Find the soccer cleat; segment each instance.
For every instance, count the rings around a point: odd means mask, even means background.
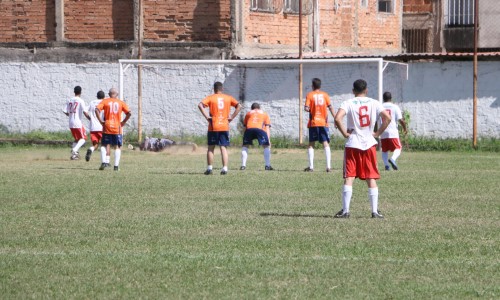
[[[214,172],[210,169],[207,169],[204,173],[204,175],[212,175],[213,173]]]
[[[385,171],[390,171],[390,167],[389,166],[385,166]]]
[[[114,166],[114,171],[119,171],[119,166]]]
[[[85,158],[87,162],[90,160],[92,154],[92,150],[90,149],[88,149],[86,153],[86,154]]]
[[[398,167],[396,163],[391,159],[389,159],[389,162],[393,169],[394,170],[396,170],[397,172],[398,168]]]
[[[275,169],[271,166],[265,166],[265,170],[270,171],[274,170]]]
[[[372,218],[376,218],[383,219],[384,217],[381,213],[380,215],[380,211],[376,211],[378,212],[372,212],[371,216]]]
[[[327,173],[331,173],[332,171],[332,169],[331,168],[327,168],[326,171]]]
[[[334,215],[334,218],[348,218],[350,217],[350,213],[349,212],[345,212],[345,214],[342,208],[341,210]]]
[[[227,175],[227,171],[225,170],[221,170],[220,174],[223,175]]]
[[[99,169],[99,170],[103,170],[107,167],[110,166],[106,163],[102,163]]]
[[[70,159],[73,160],[78,160],[80,157],[78,152],[75,152],[71,151],[71,155]]]
[[[241,165],[240,170],[244,171],[242,170],[246,170],[246,166],[242,166]]]
[[[309,167],[308,167],[304,169],[304,172],[313,172],[313,169]]]

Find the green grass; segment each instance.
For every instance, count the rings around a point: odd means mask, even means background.
[[[257,299],[275,298],[284,299],[443,299],[498,298],[500,294],[499,188],[500,158],[496,152],[404,152],[399,160],[400,172],[383,172],[379,182],[380,208],[387,218],[383,220],[371,220],[366,184],[356,181],[349,220],[330,218],[341,206],[340,193],[342,184],[341,165],[342,151],[333,151],[334,174],[324,173],[323,151],[316,151],[316,173],[303,173],[307,158],[305,150],[275,149],[272,159],[276,171],[264,173],[261,150],[251,149],[247,171],[239,172],[239,149],[233,148],[230,157],[230,173],[226,176],[204,176],[205,154],[202,148],[192,153],[187,147],[159,154],[123,150],[121,172],[98,171],[98,152],[90,162],[69,160],[69,149],[41,147],[5,147],[0,150],[0,294],[3,299],[43,298],[47,299],[92,298]]]

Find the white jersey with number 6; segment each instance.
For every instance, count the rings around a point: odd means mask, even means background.
[[[377,144],[376,140],[373,136],[374,129],[378,116],[384,109],[381,103],[374,99],[366,97],[357,97],[343,102],[339,108],[342,109],[346,112],[347,126],[347,130],[350,134],[350,135],[345,144],[346,147],[355,148],[363,150],[366,150]]]
[[[388,112],[391,117],[391,121],[388,126],[386,130],[382,133],[380,137],[381,139],[394,138],[399,138],[398,123],[399,120],[402,119],[402,114],[400,108],[395,104],[391,102],[384,102],[383,105],[384,109]],[[382,121],[379,117],[379,127],[382,123]]]
[[[76,96],[68,100],[67,101],[66,105],[63,109],[63,112],[69,114],[69,128],[82,128],[83,124],[82,126],[83,112],[87,112],[87,108],[85,103],[81,98]]]
[[[93,132],[98,132],[103,130],[103,128],[101,124],[97,119],[95,112],[96,106],[101,103],[102,99],[98,99],[91,101],[89,105],[88,111],[87,111],[91,118],[90,123],[90,131]],[[101,115],[101,119],[104,120],[104,115],[102,111],[100,114]]]

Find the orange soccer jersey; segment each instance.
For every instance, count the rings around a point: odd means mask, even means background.
[[[228,119],[230,115],[230,111],[231,107],[236,107],[239,102],[232,97],[228,95],[224,94],[214,94],[209,96],[202,100],[203,105],[206,107],[208,106],[210,111],[210,115],[212,119],[209,125],[208,131],[229,131],[229,123]]]
[[[95,107],[104,112],[104,117],[105,123],[103,127],[103,134],[122,134],[122,129],[121,125],[122,117],[122,112],[126,114],[130,112],[128,105],[120,99],[112,98],[108,98],[103,100],[100,104]]]
[[[248,112],[245,117],[244,122],[245,127],[248,129],[252,128],[265,129],[265,125],[271,125],[269,115],[263,111],[259,109],[255,109]]]
[[[305,106],[309,106],[310,110],[309,112],[310,116],[308,123],[308,127],[324,127],[328,126],[328,108],[331,104],[328,93],[318,90],[307,93]]]

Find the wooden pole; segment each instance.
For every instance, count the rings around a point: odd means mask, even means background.
[[[138,66],[138,143],[142,143],[142,66],[140,63]],[[142,0],[139,0],[139,9],[138,27],[139,31],[138,36],[138,59],[141,60],[142,58],[142,53],[143,19],[143,15]]]
[[[478,37],[479,33],[478,31],[479,25],[478,27],[479,19],[479,0],[475,0],[474,3],[474,45],[473,68],[473,148],[477,150],[477,81],[478,73],[477,75],[478,67]]]
[[[302,145],[303,143],[303,108],[303,101],[302,97],[303,91],[303,66],[301,62],[299,65],[299,144]],[[302,46],[302,0],[299,0],[299,59],[303,59]]]

